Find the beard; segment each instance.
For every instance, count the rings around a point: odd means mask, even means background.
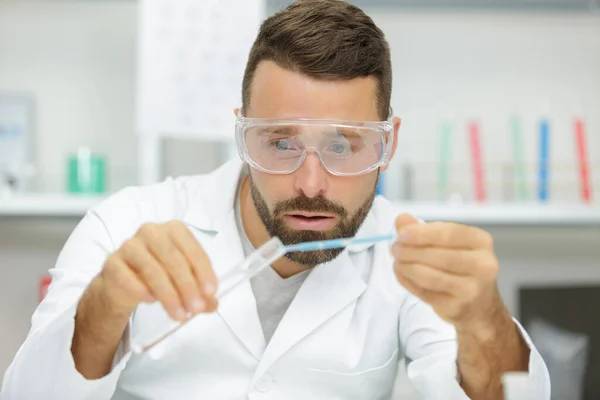
[[[333,202],[322,195],[310,198],[303,194],[297,197],[275,203],[274,212],[270,212],[266,202],[255,185],[250,174],[250,180],[251,196],[258,214],[271,237],[278,237],[284,245],[289,245],[303,242],[354,237],[371,209],[376,193],[377,182],[379,178],[379,171],[376,183],[367,199],[354,213],[350,213],[342,206]],[[299,211],[331,214],[337,216],[339,220],[335,227],[327,231],[294,230],[286,225],[283,218],[287,212]],[[329,249],[307,252],[292,252],[285,255],[287,259],[299,264],[311,267],[328,262],[336,258],[344,249],[339,247],[338,249]]]

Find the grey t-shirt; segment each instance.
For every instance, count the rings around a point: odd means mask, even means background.
[[[269,343],[276,329],[301,286],[310,272],[310,269],[306,270],[284,279],[272,268],[266,268],[250,280],[251,285],[256,301],[257,309],[266,342]],[[236,221],[242,244],[245,256],[247,256],[255,250],[248,238],[244,229],[241,214],[241,206],[239,193],[239,189],[235,201],[235,213]],[[240,183],[240,188],[244,178],[243,174]]]

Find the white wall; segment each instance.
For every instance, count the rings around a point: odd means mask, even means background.
[[[421,171],[436,160],[436,126],[441,114],[454,112],[460,124],[466,116],[483,116],[486,157],[500,163],[509,157],[505,128],[509,114],[514,108],[522,113],[529,133],[534,132],[534,122],[545,97],[551,102],[557,133],[554,161],[572,162],[572,146],[569,141],[568,118],[579,102],[589,119],[590,147],[597,166],[600,158],[600,17],[533,15],[437,14],[384,12],[380,10],[372,15],[385,31],[392,48],[394,75],[393,107],[405,119],[396,166],[405,161],[417,162]],[[64,187],[64,165],[67,154],[82,143],[109,156],[111,167],[111,188],[115,189],[135,182],[137,160],[135,139],[133,133],[136,9],[134,2],[56,2],[40,3],[0,1],[0,90],[33,92],[38,102],[38,131],[36,158],[42,174],[40,188],[57,192]],[[600,229],[527,229],[515,227],[493,229],[502,263],[500,287],[510,309],[517,312],[516,289],[522,283],[563,282],[578,284],[600,282]],[[0,332],[0,373],[5,369],[27,331],[30,316],[36,304],[38,275],[52,266],[59,251],[75,220],[32,220],[0,219],[0,267],[4,275],[0,287]],[[166,156],[167,170],[173,174],[208,171],[217,163],[216,148],[205,144],[169,143]],[[465,140],[457,134],[455,160],[465,159]],[[532,161],[535,153],[535,136],[529,134],[526,144]]]
[[[35,153],[37,164],[41,174],[40,190],[61,191],[65,189],[66,163],[68,154],[81,145],[88,145],[94,150],[109,155],[111,187],[118,187],[135,183],[137,156],[133,131],[136,16],[136,2],[4,2],[0,1],[0,91],[31,92],[37,103],[37,133]]]

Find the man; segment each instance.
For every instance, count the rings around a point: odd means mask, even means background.
[[[67,242],[53,271],[53,281],[47,296],[33,316],[31,332],[5,375],[2,399],[246,399],[382,399],[390,397],[399,359],[406,356],[409,376],[423,399],[502,399],[501,375],[508,371],[528,371],[534,399],[549,399],[549,379],[543,362],[521,328],[510,317],[495,286],[498,267],[490,235],[478,229],[451,223],[419,223],[412,215],[400,214],[384,199],[374,197],[379,173],[385,170],[395,150],[400,122],[390,112],[391,68],[389,48],[383,34],[360,9],[338,0],[299,1],[265,21],[250,53],[242,89],[242,110],[237,110],[236,137],[242,161],[233,161],[209,175],[169,180],[149,187],[125,189],[88,213]],[[288,254],[216,302],[219,276],[275,235],[287,244],[323,239],[381,234],[393,230],[398,234],[395,244],[357,245],[347,249]],[[170,326],[165,309],[172,320],[183,321],[188,313],[200,314],[161,346],[143,354],[132,354],[130,341],[159,334]]]

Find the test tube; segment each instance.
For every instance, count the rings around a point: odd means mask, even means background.
[[[219,286],[215,296],[218,301],[220,299],[243,282],[247,281],[281,257],[286,253],[286,248],[278,237],[273,237],[244,260],[229,272],[219,279]],[[154,332],[145,333],[134,339],[131,348],[135,354],[141,354],[146,353],[172,335],[194,318],[196,315],[190,315],[186,320],[168,328],[158,334]]]
[[[479,122],[475,121],[471,121],[468,126],[470,147],[475,193],[475,197],[478,203],[482,203],[486,201],[486,195],[484,178],[481,137],[481,128]]]
[[[517,187],[518,200],[522,202],[526,200],[527,196],[527,191],[525,173],[526,170],[525,163],[522,128],[522,122],[520,118],[516,116],[514,116],[511,121],[514,162],[514,170]]]
[[[575,137],[579,168],[580,186],[581,200],[585,203],[591,203],[591,192],[590,177],[589,164],[587,156],[586,136],[585,129],[585,124],[582,118],[577,118],[575,121]]]
[[[549,177],[550,137],[550,124],[548,120],[544,119],[539,123],[539,156],[538,179],[539,179],[538,186],[538,199],[542,202],[548,201],[549,197]]]
[[[440,158],[438,168],[438,180],[437,184],[438,194],[438,200],[446,200],[448,196],[448,176],[450,172],[450,164],[452,140],[453,127],[451,121],[446,121],[441,125],[440,150]]]

